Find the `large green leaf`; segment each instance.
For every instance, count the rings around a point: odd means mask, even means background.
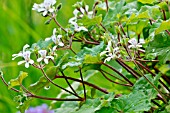
[[[170,20],[166,20],[168,21],[162,21],[161,25],[155,30],[155,34],[158,34],[163,31],[166,30],[170,29]]]
[[[158,57],[160,61],[160,63],[165,63],[165,62],[170,60],[170,38],[166,33],[162,33],[157,35],[153,38],[155,39],[149,43],[149,45],[146,50],[147,54],[146,57],[151,56],[151,55],[154,56],[153,58],[157,56],[158,56]]]
[[[150,99],[154,99],[158,93],[153,87],[154,86],[150,85],[144,77],[142,77],[134,84],[133,89],[133,91],[142,91],[146,94],[144,95],[147,95],[147,98]],[[160,77],[161,76],[157,75],[154,80],[150,74],[147,75],[145,75],[154,85],[158,86],[158,82],[160,81],[158,81]]]
[[[135,91],[131,93],[128,95],[124,95],[117,99],[114,99],[112,102],[112,107],[124,113],[138,113],[144,111],[148,111],[151,107],[150,99],[149,101],[147,94],[146,96],[144,92],[139,90],[140,91]]]

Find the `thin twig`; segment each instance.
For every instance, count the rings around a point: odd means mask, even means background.
[[[103,62],[100,64],[102,64],[111,69],[123,78],[128,82],[129,82],[129,84],[133,86],[133,83],[126,77],[121,73],[111,66],[110,65]]]
[[[127,82],[123,80],[107,72],[101,69],[103,72],[119,80],[125,83]]]
[[[94,88],[106,94],[108,94],[108,92],[104,89],[97,86],[91,83],[84,81],[84,84]],[[82,83],[82,80],[81,80],[74,78],[66,76],[64,77],[65,76],[60,76],[56,75],[55,78],[66,78],[72,80],[76,82],[78,82]]]
[[[32,94],[27,96],[30,97],[41,99],[47,100],[60,101],[83,101],[83,99],[82,98],[76,99],[72,99],[70,98],[66,99],[56,98],[52,98],[40,96],[34,95]]]
[[[73,92],[78,96],[78,95],[74,89],[71,85],[66,77],[65,78],[65,79],[67,83]],[[64,76],[65,76],[64,72],[60,70],[61,74]]]
[[[8,87],[9,87],[9,86],[1,74],[0,77],[4,84]],[[12,88],[10,89],[16,92],[20,92],[20,91],[14,88]]]
[[[111,82],[119,85],[132,87],[132,85],[128,84],[122,84],[114,81],[107,77],[102,71],[103,70],[100,70],[101,74],[108,80]]]
[[[59,88],[69,93],[74,95],[79,98],[80,98],[82,97],[78,96],[70,91],[54,83],[46,74],[43,69],[40,69],[47,80],[54,85]]]
[[[86,90],[84,82],[82,72],[80,68],[80,76],[82,81],[84,92],[84,97],[86,101]]]

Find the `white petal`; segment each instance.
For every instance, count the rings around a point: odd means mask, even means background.
[[[80,10],[84,15],[85,11],[81,6]]]
[[[64,43],[60,42],[57,44],[62,47],[64,46]]]
[[[27,68],[29,67],[29,63],[27,61],[25,64],[26,69]]]
[[[129,45],[128,48],[135,48],[135,46],[133,45]]]
[[[20,61],[19,60],[18,65],[20,65],[26,62],[25,60],[24,61]]]
[[[46,10],[45,8],[40,8],[36,11],[41,12],[42,12]]]
[[[31,58],[29,61],[30,64],[33,64],[34,62]]]
[[[105,54],[109,51],[104,51],[100,53],[100,56],[106,55]]]
[[[51,40],[51,38],[46,38],[45,41],[47,41]]]
[[[51,59],[54,60],[54,57],[52,56],[46,56],[47,59]]]
[[[62,35],[58,35],[57,37],[58,39],[62,38]]]
[[[73,12],[73,13],[76,18],[79,12],[76,8]]]
[[[40,62],[44,59],[41,57],[37,59],[37,62]]]
[[[71,18],[69,19],[69,23],[73,24],[73,26],[75,22],[76,24],[75,20],[76,22],[76,17]]]
[[[27,43],[25,46],[24,44],[23,51],[24,53],[25,51],[28,47],[30,47]]]
[[[46,16],[48,12],[46,9],[43,13],[43,16]]]
[[[55,35],[52,35],[51,38],[52,40],[56,45],[56,41],[57,39]]]
[[[81,30],[85,31],[89,31],[84,27],[82,26],[78,28],[77,31],[81,31]]]
[[[53,31],[53,35],[57,34],[56,33],[56,28],[54,28]]]
[[[48,63],[48,59],[45,58],[44,61],[47,65]]]
[[[53,11],[54,13],[54,9],[52,8],[51,7],[48,11],[52,13]]]
[[[85,8],[88,13],[89,8],[88,4],[87,6],[86,4]]]
[[[57,47],[58,46],[54,46],[52,50],[55,51]]]

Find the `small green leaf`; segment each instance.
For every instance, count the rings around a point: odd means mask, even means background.
[[[157,5],[163,10],[168,11],[168,4],[166,2],[162,2]]]
[[[29,90],[34,93],[38,93],[38,91],[39,91],[44,88],[44,87],[49,85],[49,81],[43,76],[41,77],[40,77],[38,81],[35,83],[30,85]],[[46,70],[47,77],[48,76],[52,81],[56,75],[58,71],[58,67],[54,66],[51,67]]]
[[[149,11],[147,10],[141,13],[136,17],[139,19],[150,19],[151,18],[149,14]]]
[[[98,24],[99,25],[101,23],[102,19],[102,15],[98,15],[100,16],[96,16],[93,18],[89,18],[88,16],[84,16],[79,22],[84,24],[83,25],[88,27],[91,26]]]
[[[69,53],[67,51],[65,54],[61,56],[56,59],[56,66],[59,67],[60,67],[63,62],[67,60],[65,59],[68,59]]]
[[[140,2],[144,4],[152,4],[157,1],[155,0],[138,0],[138,2]]]
[[[91,88],[91,97],[93,98],[94,97],[96,93],[96,89],[95,88]]]
[[[170,29],[170,20],[166,20],[168,21],[162,21],[161,25],[155,30],[155,34],[158,34],[163,31],[166,30]]]
[[[87,54],[86,56],[85,54],[84,62],[82,63],[89,64],[99,64],[101,62],[100,57],[99,55],[95,56],[94,56]]]
[[[12,87],[19,86],[22,84],[23,79],[25,79],[28,75],[28,73],[21,71],[19,75],[16,79],[11,79],[9,83],[9,87],[7,88],[11,89]]]
[[[66,69],[68,67],[75,67],[76,65],[76,67],[81,65],[83,63],[79,62],[76,62],[73,61],[69,62],[63,65],[62,68],[62,69]]]

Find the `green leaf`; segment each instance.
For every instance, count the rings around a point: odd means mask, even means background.
[[[155,57],[158,56],[158,59],[161,61],[158,63],[165,63],[165,62],[170,60],[170,36],[169,38],[168,34],[164,33],[162,33],[157,35],[153,38],[155,39],[149,43],[147,48],[146,50],[147,54],[146,57],[149,55],[154,55]]]
[[[49,83],[45,78],[43,75],[42,77],[40,77],[38,81],[35,83],[30,85],[28,89],[33,93],[35,93],[35,94],[39,92],[37,91],[39,91],[45,87],[45,86],[49,84]]]
[[[154,99],[158,93],[153,87],[153,86],[149,84],[147,80],[143,77],[142,77],[134,84],[133,89],[133,91],[142,91],[146,94],[144,95],[147,95],[147,98],[150,99]],[[154,85],[158,86],[158,81],[160,77],[159,75],[157,76],[158,78],[154,80],[151,75],[147,74],[149,75],[145,75],[153,84],[154,82]]]
[[[103,21],[104,26],[107,26],[113,23],[117,20],[118,20],[119,17],[117,17],[119,14],[125,3],[125,0],[121,0],[121,1],[115,4],[113,8],[113,6],[110,8],[109,8],[108,12],[104,18]]]
[[[101,53],[99,52],[101,52],[106,49],[104,48],[106,47],[103,41],[102,43],[101,41],[100,45],[98,45],[92,48],[88,48],[86,47],[82,49],[84,50],[82,50],[77,54],[76,58],[79,59],[83,59],[84,61],[85,56],[88,54],[92,56],[97,56],[97,55]]]
[[[144,4],[152,4],[157,1],[155,0],[138,0],[138,2],[140,2]]]
[[[148,100],[148,96],[143,93],[145,92],[138,90],[140,91],[135,91],[131,93],[128,95],[124,95],[117,99],[114,99],[112,102],[112,107],[124,113],[136,113],[140,112],[147,111],[151,108],[151,104],[149,98]]]
[[[83,18],[78,22],[83,23],[83,25],[88,27],[98,24],[99,25],[101,23],[102,19],[102,15],[98,15],[100,16],[95,16],[94,18],[90,18],[87,16],[83,16]]]
[[[68,67],[76,67],[81,65],[83,63],[79,62],[76,62],[73,61],[69,62],[63,65],[62,68],[62,69],[66,69]]]
[[[44,87],[49,85],[49,81],[43,76],[39,78],[39,80],[35,83],[30,85],[29,90],[34,93],[38,93],[38,91],[39,91],[44,88]],[[54,66],[53,66],[49,68],[48,68],[46,72],[47,76],[51,79],[55,79],[54,78],[58,72],[58,67]]]
[[[100,57],[101,56],[96,55],[98,56],[94,56],[87,54],[86,56],[85,54],[84,62],[82,63],[89,64],[99,64],[101,62]]]
[[[168,4],[166,2],[162,2],[157,5],[163,10],[168,11]]]
[[[149,14],[149,11],[147,10],[141,13],[136,17],[139,19],[150,19],[151,18]]]
[[[52,41],[51,39],[47,41],[40,40],[36,43],[32,44],[31,48],[29,49],[34,50],[47,49],[49,49],[47,48],[51,45]]]
[[[162,21],[161,25],[155,30],[155,33],[156,35],[165,30],[166,30],[170,29],[170,20],[166,20],[168,21]]]
[[[59,67],[60,67],[62,63],[66,61],[68,59],[69,53],[67,51],[65,54],[61,56],[56,59],[56,66]]]
[[[146,27],[148,25],[148,21],[146,20],[141,20],[136,23],[130,24],[129,26],[129,30],[130,30],[134,31],[137,35],[141,34],[145,26]]]
[[[22,84],[23,79],[25,79],[28,75],[28,73],[21,71],[20,72],[19,76],[15,79],[11,79],[9,83],[9,87],[7,88],[11,89],[12,87],[19,86]]]
[[[111,107],[104,107],[99,110],[94,113],[120,113],[113,108]]]

